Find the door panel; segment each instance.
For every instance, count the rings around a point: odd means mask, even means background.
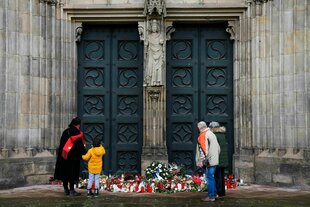
[[[142,119],[143,115],[142,100],[142,95],[143,91],[142,84],[142,71],[143,53],[137,32],[137,29],[132,30],[117,28],[112,32],[112,44],[116,46],[116,48],[113,52],[112,77],[112,108],[111,106],[113,117],[112,122],[112,145],[116,147],[112,151],[112,157],[116,158],[116,162],[112,162],[112,168],[114,172],[127,172],[140,173],[141,154],[142,146]]]
[[[198,119],[198,87],[198,47],[198,29],[191,27],[177,27],[175,32],[167,45],[167,142],[169,161],[185,165],[189,170],[194,168],[195,164],[193,161],[194,154],[195,137],[197,136],[197,132],[195,129],[195,124]]]
[[[185,165],[189,173],[195,169],[195,153],[198,134],[197,122],[201,120],[208,122],[215,121],[219,122],[226,127],[227,131],[226,136],[231,146],[230,153],[230,157],[232,157],[233,141],[232,132],[233,128],[232,71],[232,44],[226,31],[224,25],[175,25],[176,30],[171,39],[167,44],[167,142],[169,158],[169,162],[173,162]]]
[[[142,78],[143,48],[139,41],[138,33],[135,25],[129,26],[113,27],[115,26],[85,25],[83,28],[82,40],[79,46],[78,85],[78,113],[82,120],[82,129],[84,132],[87,143],[87,149],[91,146],[92,140],[96,137],[101,138],[106,148],[107,153],[104,158],[103,168],[104,174],[109,172],[116,173],[126,172],[139,173],[141,169],[140,161],[142,142],[142,123],[143,111],[141,110],[142,100]]]

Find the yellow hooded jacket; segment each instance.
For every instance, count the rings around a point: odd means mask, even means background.
[[[105,150],[103,146],[101,144],[100,147],[93,147],[88,150],[87,154],[83,155],[82,154],[82,159],[86,161],[88,161],[88,171],[93,174],[100,174],[102,170],[102,158],[104,154],[105,156]]]

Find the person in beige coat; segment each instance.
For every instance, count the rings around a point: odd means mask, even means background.
[[[208,190],[208,197],[201,200],[208,202],[212,202],[215,201],[215,198],[217,194],[216,191],[216,184],[214,175],[216,168],[216,167],[219,163],[220,146],[215,135],[210,128],[208,128],[205,122],[203,121],[202,121],[197,124],[197,126],[200,132],[200,134],[198,138],[199,153],[196,157],[197,163],[198,161],[197,165],[201,167],[205,165],[204,167],[206,167],[206,171],[205,176],[207,180]],[[215,126],[215,122],[211,122],[210,126],[212,129],[214,124]],[[204,164],[201,160],[205,160]],[[203,159],[200,158],[203,157]]]

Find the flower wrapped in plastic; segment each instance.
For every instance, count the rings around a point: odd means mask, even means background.
[[[79,179],[78,188],[86,188],[88,184],[88,179],[80,179],[82,178]]]
[[[153,161],[145,170],[145,175],[148,179],[152,178],[160,180],[164,179],[164,180],[172,176],[167,168],[166,164],[157,161]]]
[[[175,176],[179,176],[183,177],[185,174],[185,169],[184,165],[178,165],[175,163],[170,163],[172,164],[168,164],[168,169],[172,177]]]

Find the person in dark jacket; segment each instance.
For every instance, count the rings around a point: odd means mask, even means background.
[[[83,133],[80,129],[81,120],[77,117],[73,118],[68,128],[63,131],[59,145],[57,159],[55,169],[54,178],[58,180],[62,180],[64,189],[65,195],[77,196],[82,195],[74,190],[74,186],[75,182],[79,180],[80,166],[80,160],[82,159],[82,155],[86,154],[85,143],[83,139]],[[69,183],[69,188],[67,187]],[[67,151],[64,149],[67,148]]]

